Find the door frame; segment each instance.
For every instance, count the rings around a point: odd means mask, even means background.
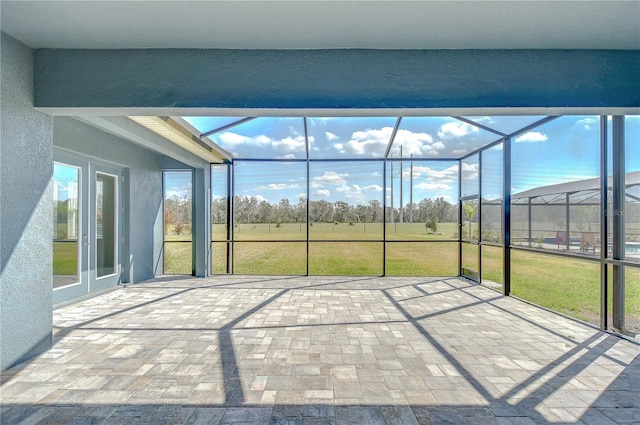
[[[78,209],[78,271],[79,281],[59,288],[52,288],[52,302],[54,306],[84,297],[90,294],[110,289],[121,283],[123,278],[123,239],[124,205],[123,201],[124,183],[124,169],[113,165],[109,165],[66,152],[54,151],[54,163],[71,166],[79,169],[78,192],[79,196]],[[116,230],[115,241],[116,251],[115,256],[114,273],[106,276],[97,277],[96,264],[96,243],[95,239],[96,213],[96,178],[98,174],[115,177],[116,203],[115,210]]]
[[[111,287],[116,286],[122,282],[123,270],[122,252],[123,250],[123,225],[122,188],[123,178],[122,170],[116,168],[93,163],[89,163],[90,180],[89,201],[91,205],[89,229],[90,238],[89,247],[89,267],[88,292],[90,293],[107,289]],[[114,208],[115,212],[114,216],[115,222],[114,229],[115,233],[114,238],[114,272],[104,276],[98,276],[97,263],[97,193],[96,184],[98,175],[113,177],[115,182],[115,204]]]

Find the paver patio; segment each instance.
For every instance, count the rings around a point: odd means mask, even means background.
[[[526,424],[561,423],[606,425],[640,423],[640,345],[458,278],[290,277],[256,277],[224,276],[204,279],[168,278],[133,285],[54,311],[54,348],[1,374],[1,424],[9,424],[391,424]]]

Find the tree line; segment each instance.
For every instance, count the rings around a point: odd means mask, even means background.
[[[234,196],[234,222],[239,224],[254,223],[296,223],[305,222],[307,218],[307,202],[305,198],[300,198],[298,202],[293,204],[287,199],[282,199],[276,205],[252,196]],[[308,202],[310,222],[367,223],[382,222],[384,218],[382,203],[378,200],[370,200],[365,204],[353,205],[343,201],[312,200]],[[457,222],[458,218],[457,205],[452,204],[441,197],[433,199],[422,199],[419,203],[407,204],[402,209],[403,222],[409,223],[413,212],[413,223],[424,223],[434,219],[438,222]],[[212,204],[212,218],[214,223],[227,223],[228,198],[216,198]],[[393,208],[386,206],[386,213],[389,218],[393,210],[394,222],[400,222],[400,207]]]

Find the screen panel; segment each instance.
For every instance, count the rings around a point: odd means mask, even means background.
[[[458,272],[458,244],[447,242],[386,242],[386,275],[391,276],[457,276]]]

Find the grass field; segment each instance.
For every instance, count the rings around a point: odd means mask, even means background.
[[[78,248],[77,241],[73,240],[64,242],[56,241],[53,242],[53,275],[77,275],[78,271],[77,256],[78,258]]]
[[[322,223],[313,223],[309,228],[309,240],[381,240],[383,233],[383,223],[377,223]],[[237,224],[234,228],[234,240],[239,241],[290,240],[306,240],[306,223],[283,223],[279,225],[260,223],[258,224]],[[427,233],[424,223],[407,224],[387,223],[386,228],[386,240],[450,240],[457,237],[457,223],[438,223],[438,233]],[[212,229],[213,241],[227,240],[227,224],[213,224]]]
[[[600,277],[599,263],[538,253],[512,250],[512,295],[597,325],[599,321]],[[317,223],[310,227],[310,237],[317,241],[309,243],[309,275],[381,275],[383,271],[383,242],[366,242],[382,239],[382,224],[347,224]],[[307,256],[306,229],[304,225],[289,223],[278,227],[274,224],[238,225],[235,232],[238,242],[234,243],[231,258],[235,274],[303,275],[307,273]],[[387,224],[386,263],[386,276],[454,276],[458,274],[458,244],[452,241],[457,225],[451,223],[438,224],[438,234],[427,234],[423,224]],[[166,237],[164,256],[165,274],[191,274],[192,246],[190,242],[174,242],[190,240],[191,235],[171,235]],[[626,312],[628,329],[640,333],[640,269],[626,267]],[[77,244],[54,242],[54,274],[77,274]],[[502,283],[502,247],[482,245],[482,280]],[[227,241],[212,242],[212,267],[214,273],[226,273]],[[477,245],[462,244],[463,266],[478,270]],[[225,225],[214,225],[214,239],[226,240]],[[395,240],[407,240],[415,242],[392,242]],[[337,240],[345,240],[350,242],[333,242]],[[300,242],[282,242],[288,240]]]
[[[597,325],[599,321],[600,285],[600,268],[599,263],[514,250],[512,254],[511,274],[511,284],[512,294],[535,303]],[[625,274],[626,308],[627,322],[628,328],[640,333],[640,270],[628,267]]]
[[[164,274],[192,274],[192,251],[191,234],[184,234],[182,235],[165,235],[164,252]]]

